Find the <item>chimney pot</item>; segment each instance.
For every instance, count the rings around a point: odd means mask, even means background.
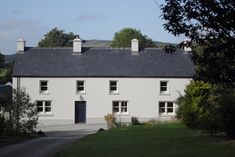
[[[24,39],[20,38],[22,39],[18,39],[17,44],[17,52],[19,53],[23,53],[25,50],[26,43]]]

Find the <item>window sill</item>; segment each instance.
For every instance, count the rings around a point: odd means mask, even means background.
[[[74,95],[86,95],[86,93],[80,92],[79,94],[79,92]]]
[[[46,92],[45,93],[43,92],[38,93],[41,95],[50,95],[50,93]]]
[[[114,116],[130,116],[130,114],[126,113],[127,114],[123,113],[117,113],[115,114],[114,112]]]
[[[47,117],[54,116],[51,112],[51,114],[46,114],[42,113],[40,114],[39,112],[38,116],[45,117],[49,116]]]
[[[176,116],[176,114],[174,113],[168,113],[170,114],[162,113],[164,114],[159,113],[159,116],[167,117]]]
[[[117,92],[113,92],[111,93],[110,91],[109,95],[119,95],[121,93]]]
[[[163,93],[165,92],[158,94],[161,96],[170,96],[170,93]]]

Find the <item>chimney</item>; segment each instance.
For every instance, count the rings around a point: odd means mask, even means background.
[[[25,43],[24,39],[20,38],[22,39],[18,39],[17,44],[17,52],[19,53],[23,53],[25,51],[26,41]]]
[[[139,44],[137,39],[132,39],[131,44],[131,51],[135,53],[138,53],[139,51]]]
[[[192,51],[191,46],[191,39],[185,39],[184,42],[184,51],[188,52]]]
[[[82,40],[78,38],[78,35],[73,41],[73,50],[74,54],[81,54],[82,50]]]

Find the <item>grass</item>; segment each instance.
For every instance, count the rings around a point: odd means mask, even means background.
[[[170,124],[160,124],[153,126],[138,126],[122,128],[113,129],[88,136],[78,141],[61,152],[56,155],[58,157],[126,157],[124,156],[131,157],[200,157],[230,157],[235,156],[235,141],[228,141],[222,138],[215,137],[211,137],[207,135],[203,134],[196,130],[189,129],[180,123],[172,123]]]

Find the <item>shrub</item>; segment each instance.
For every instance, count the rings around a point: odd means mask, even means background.
[[[0,113],[0,136],[3,135],[5,129],[6,123],[4,116],[3,117]]]
[[[7,103],[7,105],[3,105],[1,100],[1,108],[3,112],[4,110],[4,114],[8,114],[9,116],[7,119],[6,116],[4,121],[3,122],[1,117],[0,123],[1,123],[0,127],[2,127],[1,129],[2,133],[9,136],[22,135],[28,134],[35,133],[35,129],[37,124],[38,116],[37,107],[36,109],[36,104],[31,102],[31,99],[24,89],[20,89],[16,90],[14,88],[13,93],[12,101]]]
[[[101,128],[96,132],[101,132],[106,131],[102,128]]]
[[[140,123],[137,117],[131,117],[131,124],[134,125],[140,125]]]
[[[36,106],[36,104],[32,102],[30,96],[26,93],[25,89],[17,89],[19,90],[13,89],[13,97],[12,101],[11,110],[13,114],[11,120],[16,131],[20,133],[32,133],[36,132],[34,130],[36,127],[38,119],[38,114]]]
[[[185,92],[185,96],[182,96],[178,98],[177,102],[176,102],[179,106],[177,113],[177,118],[181,120],[187,126],[193,128],[200,128],[200,123],[201,125],[200,118],[202,115],[203,117],[203,111],[202,107],[205,103],[207,99],[209,91],[211,88],[211,84],[203,82],[204,81],[192,81],[186,88]]]
[[[42,136],[46,136],[44,132],[40,130],[40,131],[37,132],[37,135]]]
[[[222,84],[213,84],[206,83],[202,81],[192,81],[187,87],[185,91],[185,96],[182,96],[176,101],[179,106],[177,116],[186,126],[193,128],[197,128],[202,129],[208,132],[213,135],[219,132],[224,132],[227,136],[231,138],[235,138],[235,89],[230,86]]]
[[[106,116],[104,117],[107,124],[108,129],[117,127],[118,125],[116,121],[115,116],[112,114],[106,114],[108,115],[104,115]]]
[[[214,129],[214,131],[221,131],[225,132],[228,137],[234,139],[235,137],[235,90],[233,87],[226,85],[220,84],[216,84],[218,85],[214,85],[211,91],[207,100],[208,104],[207,110],[209,115],[205,121],[204,127],[209,127],[210,130]]]

